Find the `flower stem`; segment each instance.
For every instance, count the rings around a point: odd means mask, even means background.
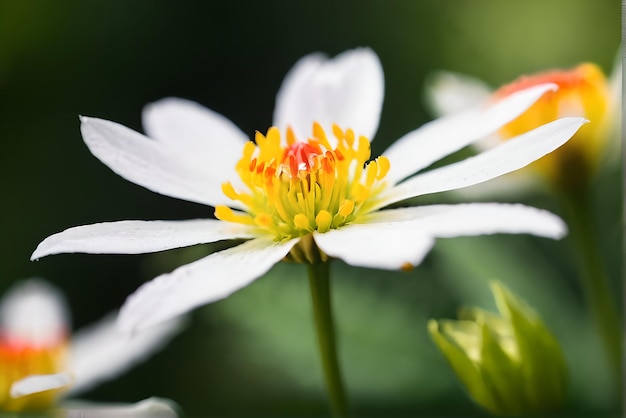
[[[609,363],[615,379],[615,385],[621,394],[622,373],[621,358],[622,346],[620,318],[605,268],[600,255],[592,213],[590,205],[589,190],[585,192],[579,190],[566,193],[563,200],[566,208],[570,229],[570,235],[579,254],[581,268],[580,281],[594,322],[600,334]]]
[[[336,418],[344,418],[349,416],[348,408],[336,350],[335,333],[331,305],[329,262],[319,262],[317,263],[307,264],[315,324],[318,342],[329,400],[331,405],[332,416]]]

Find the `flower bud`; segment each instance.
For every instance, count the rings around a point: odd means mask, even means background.
[[[545,326],[538,315],[522,301],[518,299],[500,283],[492,281],[491,286],[500,315],[495,314],[476,308],[465,309],[459,314],[460,320],[429,320],[428,328],[432,338],[442,352],[472,399],[495,415],[516,415],[551,412],[557,410],[562,405],[565,393],[566,369],[562,351],[557,341]]]

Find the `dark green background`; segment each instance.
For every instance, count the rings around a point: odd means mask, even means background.
[[[0,1],[0,171],[2,202],[0,206],[0,290],[21,278],[41,276],[61,287],[69,299],[76,329],[121,306],[126,296],[146,280],[210,251],[209,245],[146,256],[59,255],[30,263],[29,255],[44,237],[73,225],[120,219],[181,219],[212,216],[212,208],[156,195],[115,175],[90,154],[80,139],[78,114],[101,117],[141,130],[140,113],[144,104],[170,95],[193,99],[227,116],[246,132],[265,131],[271,122],[275,94],[286,71],[303,55],[319,50],[331,55],[359,46],[369,46],[380,56],[385,73],[385,103],[373,153],[377,155],[398,137],[432,118],[423,104],[424,79],[434,70],[445,69],[476,75],[496,87],[524,73],[593,61],[610,73],[621,41],[619,0],[538,0],[518,2],[494,0],[201,2],[133,1],[4,1]],[[461,303],[493,307],[485,281],[501,278],[540,312],[565,346],[573,377],[567,416],[618,412],[619,402],[611,397],[603,355],[587,320],[568,244],[529,237],[509,236],[441,240],[423,265],[410,274],[361,270],[334,263],[337,315],[344,368],[352,402],[359,416],[479,416],[483,413],[469,402],[426,334],[425,323],[429,317],[451,317]],[[87,399],[102,401],[135,401],[154,395],[176,400],[189,416],[325,416],[326,407],[312,331],[304,266],[280,265],[265,278],[227,300],[193,312],[188,329],[159,354],[127,374],[85,395]],[[621,252],[621,178],[618,164],[605,168],[598,178],[596,204],[603,253],[618,290]],[[551,195],[539,194],[511,199],[559,211]],[[455,200],[436,196],[428,201]]]

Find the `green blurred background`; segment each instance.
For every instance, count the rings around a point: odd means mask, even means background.
[[[118,177],[91,155],[80,139],[78,114],[101,117],[141,130],[140,115],[143,104],[171,95],[195,100],[233,120],[244,132],[265,131],[271,122],[275,94],[286,71],[303,55],[319,50],[331,55],[359,46],[369,46],[380,56],[385,73],[385,104],[373,152],[376,156],[398,137],[433,118],[423,103],[424,79],[435,70],[446,69],[478,76],[496,87],[526,73],[553,67],[568,67],[591,60],[610,73],[619,49],[621,21],[619,0],[538,0],[515,2],[477,0],[244,2],[90,1],[6,1],[0,1],[0,176],[2,184],[0,274],[0,291],[17,279],[38,276],[53,282],[67,294],[77,329],[120,307],[126,296],[146,280],[215,249],[209,245],[144,256],[58,255],[30,263],[29,256],[41,239],[70,226],[120,219],[182,219],[212,216],[210,208],[157,195]],[[606,364],[583,303],[568,243],[516,235],[440,240],[423,265],[408,274],[351,268],[338,261],[333,266],[336,313],[343,367],[352,404],[359,416],[487,416],[469,401],[426,333],[427,318],[453,317],[461,303],[494,308],[486,282],[498,277],[538,310],[564,346],[570,367],[571,387],[566,416],[618,415],[621,403],[612,394]],[[312,327],[305,267],[280,264],[262,279],[228,299],[192,312],[188,328],[160,353],[123,376],[86,394],[83,398],[100,401],[136,401],[154,395],[176,400],[188,416],[325,416],[327,409]],[[597,179],[595,202],[604,261],[614,279],[615,293],[621,295],[621,170],[619,164],[607,165]],[[507,199],[559,211],[553,196],[536,193]],[[454,201],[455,196],[430,196],[428,202]]]

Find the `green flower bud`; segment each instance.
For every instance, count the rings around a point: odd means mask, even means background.
[[[562,351],[558,342],[545,326],[539,316],[521,300],[517,298],[499,282],[491,282],[491,286],[500,316],[477,308],[464,309],[459,313],[459,320],[430,320],[427,326],[432,337],[472,399],[495,415],[519,415],[551,412],[559,409],[564,400],[566,381],[566,367]]]

